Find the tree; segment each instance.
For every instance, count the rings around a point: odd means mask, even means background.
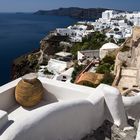
[[[110,73],[111,70],[110,69],[111,65],[109,63],[105,63],[103,64],[98,66],[96,70],[97,73],[105,74],[106,73]]]
[[[74,83],[75,79],[76,81],[76,76],[81,72],[84,67],[83,65],[78,65],[78,63],[75,63],[74,68],[74,72],[73,70],[71,82]]]
[[[115,76],[109,73],[105,73],[104,76],[103,80],[100,82],[102,83],[110,85],[112,85],[112,84],[114,80]]]
[[[103,58],[101,63],[107,63],[111,65],[113,65],[115,62],[115,57],[108,55]]]
[[[94,50],[99,49],[101,48],[103,44],[107,43],[106,37],[105,34],[100,33],[100,32],[97,31],[95,32],[91,35],[87,37],[83,38],[83,41],[79,43],[75,43],[72,48],[71,51],[71,53],[75,56],[77,55],[77,51],[88,50]]]

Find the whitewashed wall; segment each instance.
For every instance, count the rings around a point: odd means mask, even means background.
[[[92,130],[96,129],[102,124],[105,119],[107,119],[111,121],[120,127],[123,128],[127,126],[127,121],[126,114],[124,106],[127,112],[127,113],[131,113],[132,108],[136,105],[138,107],[140,101],[137,97],[137,103],[133,104],[136,99],[131,98],[131,102],[126,98],[122,100],[121,96],[117,89],[110,86],[104,85],[100,85],[97,89],[76,85],[74,84],[61,82],[44,78],[38,78],[42,81],[44,88],[45,93],[44,100],[44,104],[39,106],[36,108],[29,109],[27,108],[19,107],[8,115],[9,122],[13,121],[9,126],[9,123],[0,135],[0,140],[61,140],[68,140],[70,139],[75,140],[79,140],[88,133]],[[12,82],[0,88],[0,109],[5,111],[17,103],[14,100],[14,88],[20,79]],[[137,112],[133,112],[134,114]]]

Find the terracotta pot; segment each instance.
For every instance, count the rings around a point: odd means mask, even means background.
[[[15,98],[18,103],[23,106],[27,107],[31,107],[36,105],[40,102],[43,97],[43,94],[44,90],[41,82],[39,81],[41,80],[36,79],[38,78],[34,76],[36,75],[30,74],[25,76],[24,76],[21,81],[20,80],[16,87],[15,92]]]

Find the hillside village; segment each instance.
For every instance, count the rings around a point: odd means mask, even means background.
[[[140,12],[127,13],[117,12],[113,10],[108,10],[102,13],[102,17],[93,22],[89,21],[80,21],[66,28],[58,28],[50,33],[40,41],[40,49],[20,57],[14,61],[13,68],[13,77],[14,81],[1,87],[1,101],[3,113],[1,118],[4,118],[1,124],[1,127],[4,133],[0,137],[10,139],[11,137],[16,140],[35,139],[59,139],[64,140],[68,139],[79,140],[140,140],[140,124],[139,120],[140,116],[140,95],[136,93],[140,92],[140,72],[139,68],[140,64]],[[32,103],[37,105],[30,109],[24,104]],[[32,102],[28,100],[30,96],[34,96]],[[3,130],[4,125],[8,123],[10,124]],[[22,92],[28,93],[26,98]],[[37,99],[39,103],[38,106],[35,102]]]
[[[29,72],[29,71],[33,71],[37,72],[39,76],[57,80],[65,82],[71,82],[77,84],[84,85],[92,87],[97,87],[101,83],[112,85],[118,88],[123,94],[131,88],[135,89],[139,88],[138,77],[138,62],[134,62],[139,60],[134,57],[138,57],[138,51],[135,51],[136,47],[138,50],[139,42],[139,34],[136,32],[139,32],[140,20],[140,12],[127,13],[123,12],[117,12],[113,10],[107,10],[102,13],[102,17],[98,19],[94,22],[88,21],[80,21],[75,24],[70,26],[66,28],[58,28],[54,31],[50,32],[46,37],[41,40],[40,44],[40,50],[34,53],[28,55],[16,60],[14,64],[14,69],[23,69],[19,72],[18,70],[18,77],[15,73],[13,77],[16,78]],[[130,84],[124,85],[129,78]],[[20,60],[21,65],[15,65],[20,62]],[[130,61],[132,61],[130,65]],[[27,68],[27,64],[29,65]]]

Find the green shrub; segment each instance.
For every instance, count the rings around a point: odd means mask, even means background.
[[[110,73],[111,69],[110,71],[111,64],[107,63],[105,63],[100,65],[99,65],[96,70],[97,73],[105,74],[106,73]]]
[[[110,85],[112,85],[113,82],[115,77],[114,75],[109,73],[105,73],[104,76],[103,80],[100,82],[102,83]]]
[[[41,67],[37,64],[35,67],[35,69],[37,72],[40,68]]]
[[[115,66],[115,64],[113,64],[112,66],[111,64],[110,70],[113,71]]]
[[[91,35],[87,37],[83,38],[83,41],[79,43],[75,43],[71,49],[71,53],[75,56],[77,55],[77,51],[88,50],[94,50],[99,49],[101,48],[103,44],[107,43],[106,37],[105,34],[103,34],[99,32],[95,31],[97,32],[95,32]]]
[[[107,63],[111,65],[113,65],[115,62],[115,57],[113,56],[108,55],[103,58],[101,63],[103,63],[101,64]]]
[[[120,40],[116,43],[121,44],[125,42],[125,39],[118,39]]]
[[[81,72],[84,67],[83,65],[79,65],[76,63],[74,67],[74,72],[73,70],[71,82],[74,83],[76,79],[76,76]]]
[[[125,46],[119,51],[124,52],[131,50],[130,49],[130,47],[129,46]]]

